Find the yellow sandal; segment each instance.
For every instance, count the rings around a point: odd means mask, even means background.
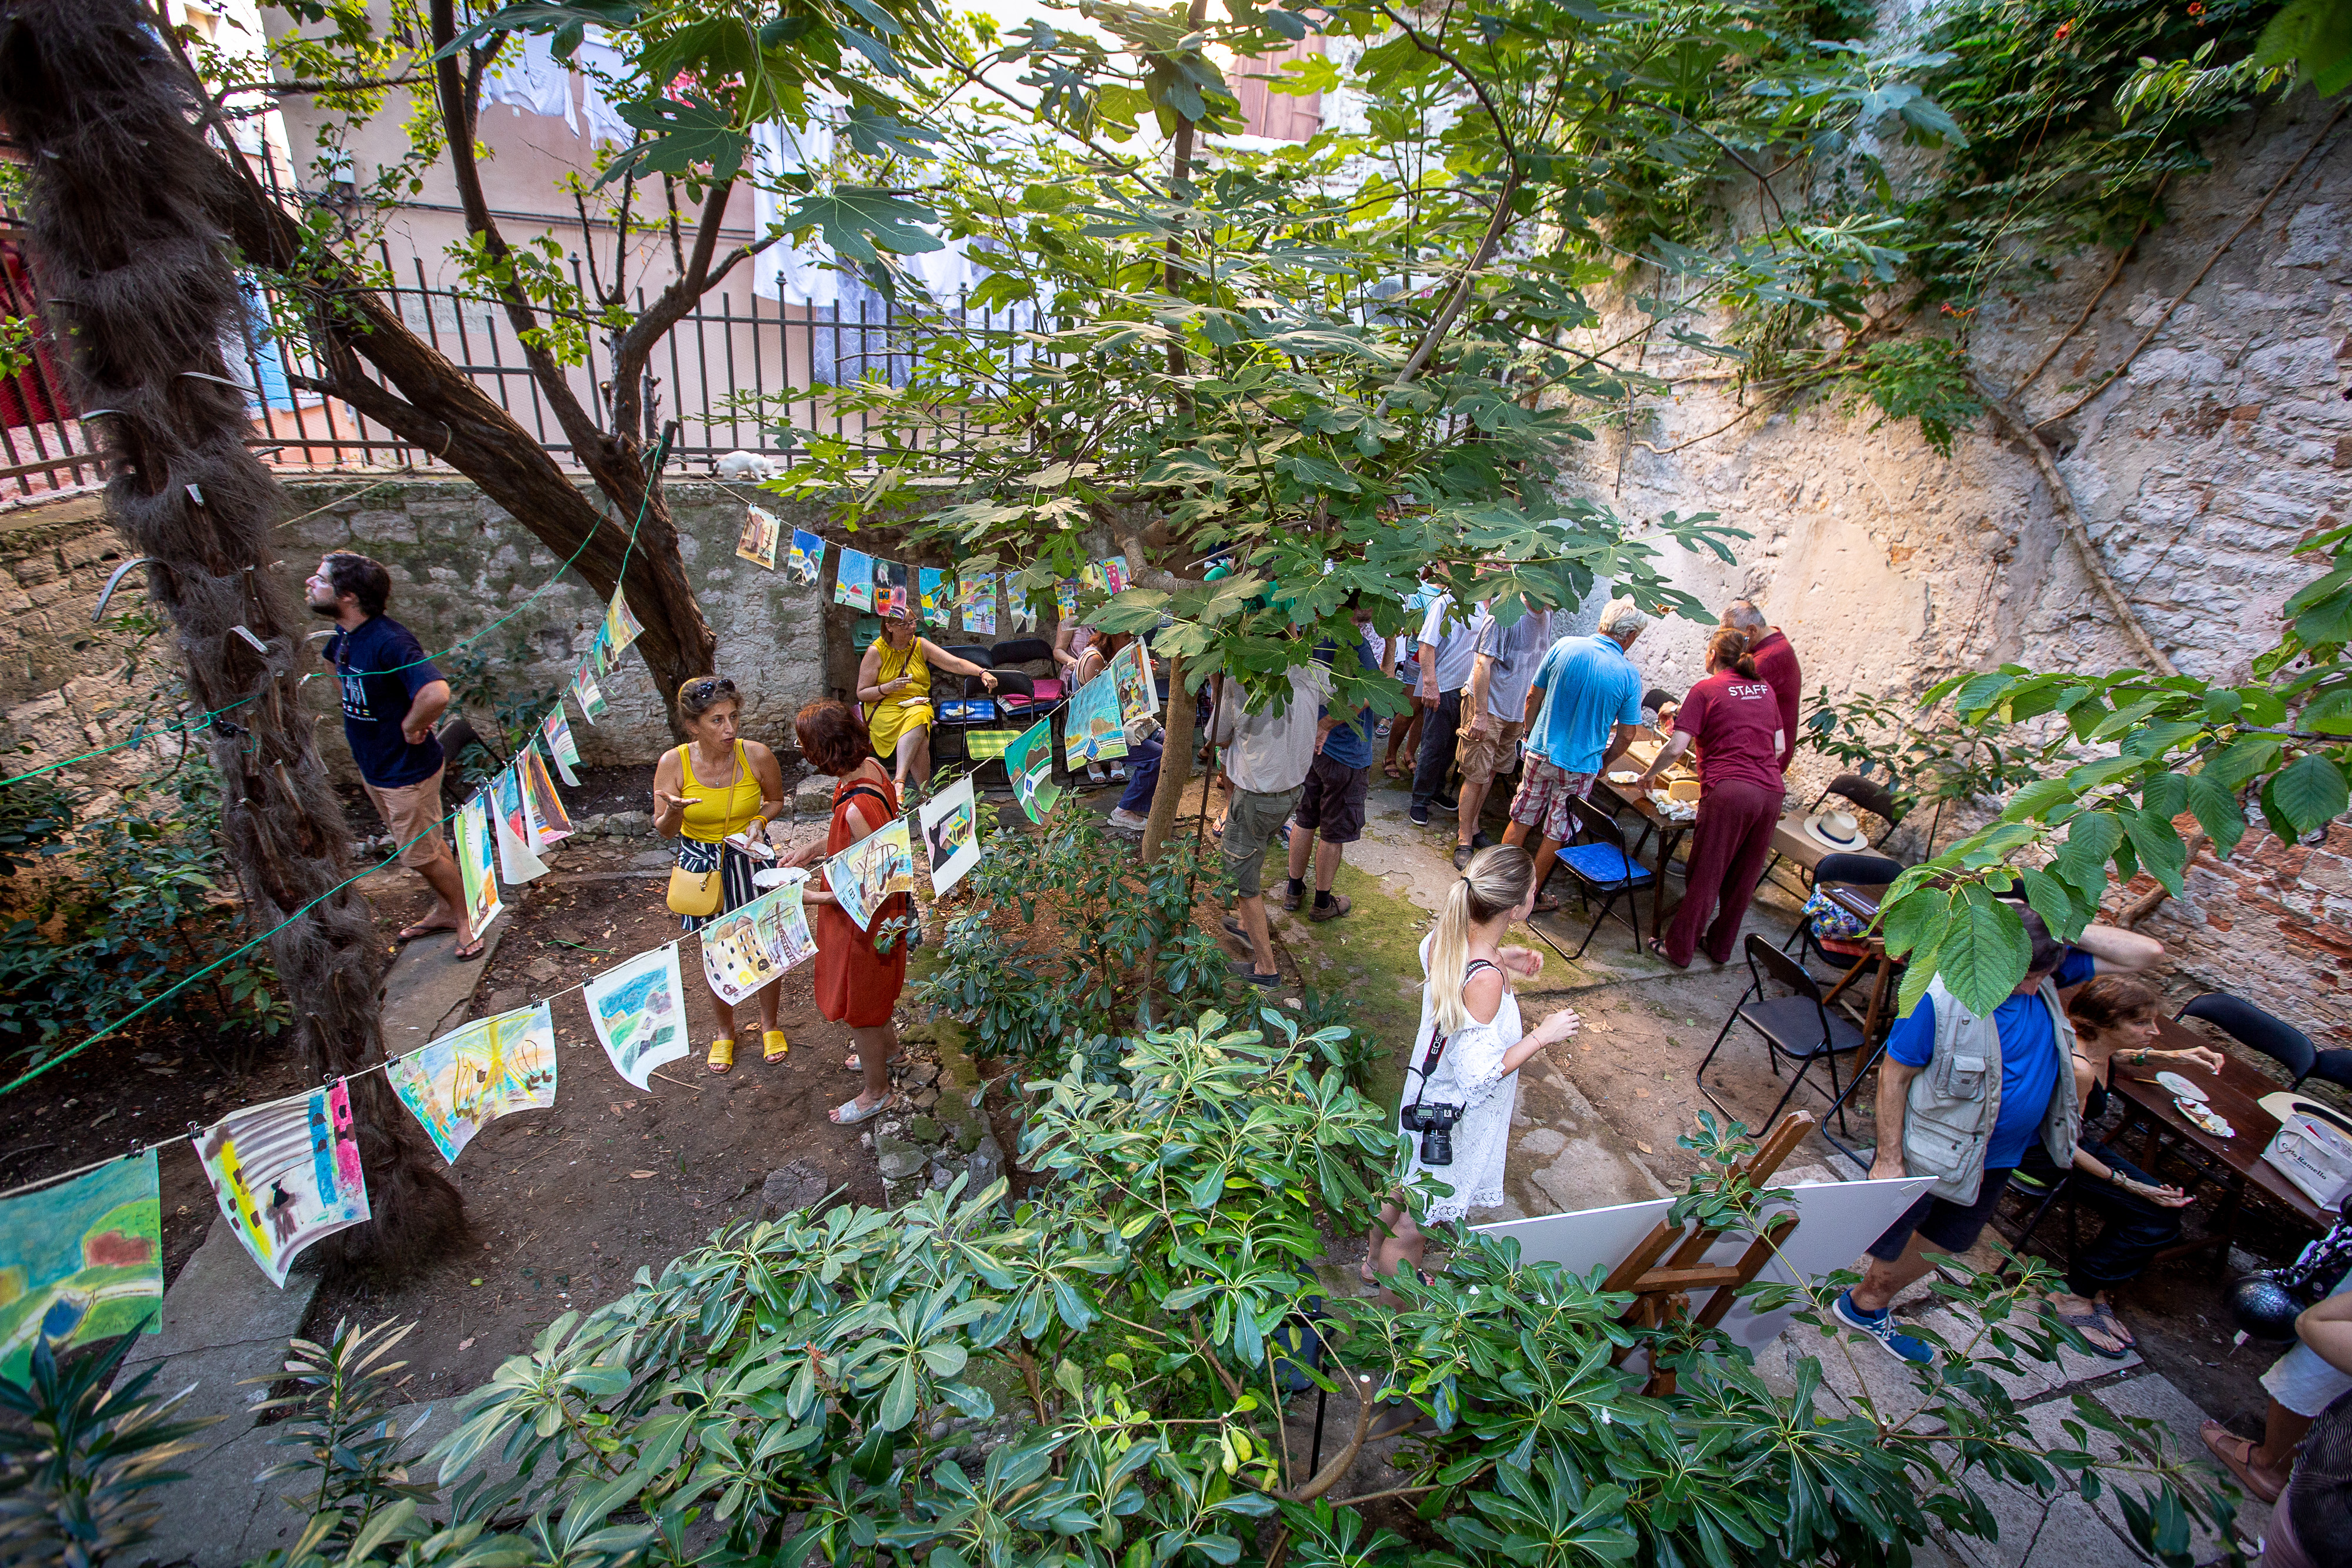
[[[763,1052],[763,1061],[772,1064],[784,1061],[790,1049],[788,1040],[782,1030],[767,1030],[762,1032]]]
[[[731,1036],[713,1040],[707,1061],[708,1071],[714,1075],[721,1075],[730,1071],[733,1063],[734,1040]]]

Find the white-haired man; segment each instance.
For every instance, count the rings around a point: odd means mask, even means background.
[[[1798,717],[1802,691],[1802,676],[1794,649],[1780,628],[1770,625],[1759,607],[1751,599],[1735,599],[1720,614],[1720,624],[1741,631],[1748,638],[1748,651],[1759,676],[1772,687],[1780,714],[1782,742],[1779,766],[1785,774],[1792,759],[1799,735]]]
[[[1559,850],[1577,831],[1570,800],[1586,798],[1599,775],[1642,734],[1643,680],[1627,654],[1650,618],[1629,601],[1616,601],[1604,609],[1596,635],[1570,635],[1556,641],[1538,665],[1526,698],[1526,770],[1511,803],[1504,843],[1517,844],[1535,832],[1534,865],[1538,912],[1558,908],[1558,901],[1542,891]]]

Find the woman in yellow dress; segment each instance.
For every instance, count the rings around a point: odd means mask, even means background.
[[[886,618],[883,635],[864,653],[857,677],[857,696],[864,706],[874,754],[893,763],[895,787],[903,794],[909,781],[927,782],[932,771],[928,733],[934,716],[929,698],[933,669],[962,676],[978,676],[992,694],[997,685],[993,673],[949,653],[920,635],[914,614]]]

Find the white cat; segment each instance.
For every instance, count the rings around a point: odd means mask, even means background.
[[[717,459],[713,468],[716,476],[723,480],[740,482],[764,480],[773,477],[777,471],[774,462],[766,455],[739,449]]]

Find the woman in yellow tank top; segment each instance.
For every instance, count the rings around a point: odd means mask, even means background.
[[[677,864],[693,873],[719,869],[721,894],[718,908],[709,916],[681,915],[684,930],[694,931],[759,896],[751,877],[755,862],[740,847],[723,841],[739,833],[758,843],[786,799],[781,768],[770,747],[737,737],[740,703],[734,683],[722,677],[708,676],[687,681],[677,692],[677,709],[689,743],[666,752],[657,766],[653,789],[655,831],[664,838],[678,838]],[[778,1026],[780,991],[772,982],[755,995],[761,1022],[764,1061],[781,1061],[789,1046]],[[711,1073],[726,1073],[733,1061],[734,1010],[715,990],[710,994],[719,1027],[707,1061]]]
[[[893,761],[896,788],[903,793],[909,780],[927,782],[931,769],[928,734],[934,714],[929,700],[932,669],[981,679],[992,694],[997,687],[993,673],[947,652],[919,635],[916,618],[910,614],[886,619],[883,635],[865,653],[857,676],[857,690],[876,757]]]

